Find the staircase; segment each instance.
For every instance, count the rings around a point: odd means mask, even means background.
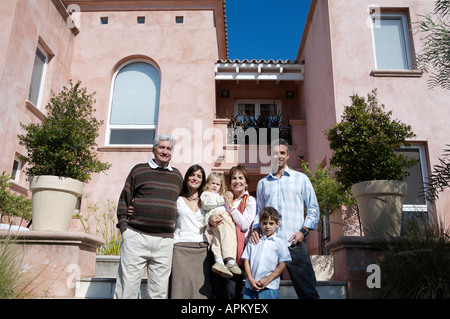
[[[119,256],[102,256],[98,255],[96,261],[95,275],[91,278],[80,278],[77,282],[75,290],[75,298],[90,299],[112,299],[114,291],[119,260]],[[333,260],[331,256],[322,256],[316,255],[311,257],[317,280],[317,291],[322,299],[346,299],[347,293],[346,282],[332,281],[333,273]],[[290,280],[281,280],[279,295],[279,299],[297,299],[297,296]],[[139,297],[144,299],[147,278],[143,276]]]

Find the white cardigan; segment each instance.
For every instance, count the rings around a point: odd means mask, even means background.
[[[176,229],[174,233],[174,239],[175,243],[186,242],[208,242],[208,241],[204,233],[204,227],[206,226],[205,219],[205,211],[201,208],[195,212],[190,209],[187,205],[182,197],[180,196],[177,201],[178,215],[176,225]]]

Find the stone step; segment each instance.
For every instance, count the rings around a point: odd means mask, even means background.
[[[119,261],[119,256],[103,256],[99,255],[96,259],[95,275],[91,278],[82,278],[77,281],[75,292],[75,298],[98,299],[112,299],[114,290]],[[333,260],[331,256],[313,255],[311,259],[316,275],[317,281],[317,289],[322,299],[345,299],[347,294],[346,289],[346,283],[333,281]],[[296,299],[297,297],[294,289],[290,280],[282,280],[280,286],[279,299]],[[140,291],[139,298],[145,297],[145,289],[147,281],[146,275],[144,272]]]
[[[334,269],[333,264],[333,260],[332,256],[326,255],[312,255],[311,260],[315,273],[317,281],[329,281],[333,279]],[[118,271],[119,261],[119,256],[107,256],[99,255],[96,257],[95,276],[98,277],[116,277]],[[145,278],[146,276],[145,272],[143,278]]]
[[[77,282],[77,286],[75,290],[75,298],[90,299],[112,299],[115,287],[116,278],[106,277],[94,277],[92,278],[82,278]],[[317,290],[321,299],[346,299],[346,283],[333,281],[317,281]],[[297,299],[297,296],[290,280],[281,280],[279,292],[279,299]],[[145,298],[147,279],[143,278],[141,283],[141,287],[138,298],[141,299]]]

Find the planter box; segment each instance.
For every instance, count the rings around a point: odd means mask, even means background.
[[[32,231],[68,231],[70,223],[83,189],[84,183],[74,179],[55,176],[33,176],[30,180],[30,189],[32,193]]]
[[[98,277],[105,277],[116,278],[117,276],[119,265],[120,260],[120,256],[102,255],[97,255],[96,257],[95,270],[95,276]]]
[[[92,277],[94,273],[96,254],[97,248],[104,244],[103,240],[91,235],[79,232],[25,231],[21,231],[13,232],[0,230],[0,238],[10,237],[23,255],[22,268],[25,281],[29,283],[25,290],[30,293],[30,297],[39,297],[70,298],[74,296],[77,280],[82,277]]]
[[[367,284],[367,279],[371,274],[368,270],[369,265],[376,265],[379,257],[382,253],[379,245],[387,240],[385,237],[378,238],[361,236],[343,236],[335,240],[326,244],[327,247],[334,258],[334,280],[339,281],[347,282],[347,295],[349,299],[364,299],[381,298],[381,293],[379,288],[370,288]]]
[[[387,180],[374,180],[359,183],[352,185],[352,191],[353,195],[357,202],[362,225],[366,236],[379,237],[388,236],[392,236],[396,237],[400,236],[402,221],[402,208],[403,198],[406,196],[407,186],[406,182]]]

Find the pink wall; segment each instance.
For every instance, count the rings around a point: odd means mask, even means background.
[[[310,11],[310,16],[307,22],[300,49],[297,60],[305,62],[305,80],[299,84],[300,108],[304,114],[307,124],[307,132],[309,161],[313,166],[317,160],[321,163],[329,157],[328,143],[323,132],[329,127],[336,122],[335,110],[334,81],[332,70],[333,66],[333,62],[331,56],[331,47],[328,14],[328,8],[325,1],[318,1],[317,6],[313,0],[310,8],[316,11]]]
[[[26,124],[38,121],[42,116],[45,104],[49,101],[51,89],[56,92],[66,83],[69,76],[69,68],[72,55],[74,37],[71,31],[66,27],[66,23],[51,1],[42,1],[8,0],[3,2],[0,16],[2,23],[0,34],[1,47],[0,52],[0,95],[2,102],[0,106],[2,113],[0,120],[0,131],[7,134],[0,145],[0,171],[11,173],[15,152],[25,155],[25,150],[18,143],[17,134],[23,134],[19,122]],[[38,43],[53,55],[47,69],[45,80],[45,89],[43,93],[41,105],[27,107],[25,102],[27,98],[36,49]],[[28,187],[24,175],[19,182],[23,186]]]
[[[431,89],[427,86],[428,74],[417,77],[399,76],[376,77],[370,74],[375,68],[375,61],[371,29],[366,25],[369,18],[369,7],[374,1],[346,0],[311,1],[315,12],[304,34],[298,56],[299,60],[305,59],[305,81],[299,86],[302,93],[301,107],[305,108],[308,127],[308,145],[311,158],[321,159],[329,157],[328,142],[322,133],[331,125],[339,121],[345,105],[351,104],[350,97],[353,93],[365,96],[377,87],[379,103],[385,104],[387,111],[393,110],[393,116],[412,127],[417,136],[412,142],[424,145],[428,156],[428,170],[437,163],[446,145],[450,143],[448,129],[450,115],[449,100],[449,93],[440,88]],[[404,0],[394,1],[382,0],[375,3],[386,10],[409,10],[409,16],[414,26],[421,15],[433,11],[434,1],[422,1]],[[450,213],[445,211],[450,205],[449,191],[438,200],[436,213],[449,223]],[[421,46],[420,34],[412,31],[413,45],[416,52],[420,52]]]
[[[177,140],[172,165],[184,173],[190,165],[200,162],[208,173],[213,162],[207,162],[199,148],[207,143],[203,132],[212,127],[215,114],[215,96],[214,63],[219,58],[218,43],[213,10],[194,10],[134,11],[85,11],[82,5],[80,34],[77,36],[71,68],[71,76],[75,79],[80,79],[89,90],[96,92],[97,117],[105,121],[98,140],[100,158],[112,164],[112,168],[104,174],[92,175],[93,179],[85,188],[89,201],[96,202],[108,199],[117,200],[130,169],[137,163],[146,162],[152,157],[151,148],[145,147],[120,147],[108,146],[105,140],[106,128],[114,73],[123,63],[135,59],[143,60],[152,63],[161,73],[161,87],[159,108],[158,133],[172,133]],[[136,23],[137,16],[146,16],[146,22],[143,26]],[[184,16],[184,24],[175,24],[175,16]],[[100,25],[100,17],[109,17],[108,25]]]
[[[100,160],[111,162],[112,168],[104,174],[94,174],[90,183],[85,186],[86,195],[90,202],[117,200],[127,174],[134,164],[148,160],[152,156],[150,147],[112,147],[105,144],[106,124],[110,103],[113,75],[122,64],[133,59],[143,59],[155,65],[161,73],[161,89],[158,131],[175,134],[178,141],[172,163],[183,172],[193,163],[202,163],[208,174],[212,169],[225,170],[205,153],[216,116],[223,118],[233,113],[234,99],[263,99],[277,97],[282,103],[284,120],[299,124],[300,135],[296,135],[290,166],[299,167],[296,157],[304,155],[310,163],[327,161],[331,154],[323,131],[339,120],[344,106],[348,104],[353,93],[364,95],[378,87],[379,100],[394,111],[394,116],[411,125],[418,136],[415,141],[425,144],[429,158],[429,168],[436,163],[448,141],[448,94],[438,88],[430,91],[427,86],[427,75],[418,78],[402,77],[376,77],[369,75],[374,67],[372,35],[367,25],[369,0],[313,0],[297,59],[304,62],[305,81],[295,82],[225,82],[216,83],[214,69],[216,60],[226,58],[222,0],[170,2],[144,1],[123,3],[98,1],[64,1],[66,5],[72,4],[79,5],[81,10],[79,32],[76,36],[67,28],[64,16],[55,6],[58,1],[40,1],[39,6],[33,1],[5,0],[0,17],[4,27],[0,31],[0,89],[2,116],[0,120],[0,130],[9,133],[1,145],[0,169],[10,173],[15,153],[25,151],[18,144],[16,135],[21,133],[19,123],[37,122],[43,115],[37,108],[25,106],[36,46],[39,41],[53,56],[48,66],[41,111],[49,99],[51,90],[58,92],[68,79],[81,80],[90,92],[96,91],[97,118],[105,121],[98,140]],[[434,1],[398,0],[396,7],[409,7],[410,18],[415,22],[418,15],[432,10]],[[437,212],[450,205],[450,196],[446,195],[438,202]],[[232,96],[226,100],[219,97],[221,89],[229,89]],[[413,37],[416,51],[420,50],[420,38],[416,33]],[[285,99],[285,90],[294,90],[295,99]],[[146,16],[146,22],[143,26],[136,23],[137,16]],[[184,24],[175,24],[175,16],[184,16]],[[377,4],[389,7],[392,1],[380,0]],[[110,18],[107,25],[100,24],[100,16]],[[23,175],[20,184],[25,192],[28,186]]]
[[[111,169],[104,174],[94,174],[91,181],[85,185],[84,206],[90,203],[104,204],[108,200],[117,201],[127,175],[134,164],[148,161],[152,156],[150,147],[112,147],[105,144],[106,125],[109,111],[113,75],[122,64],[133,59],[139,59],[151,62],[161,73],[161,83],[158,126],[157,133],[170,133],[177,136],[177,144],[172,162],[183,174],[189,166],[195,163],[201,163],[209,174],[213,162],[201,152],[210,137],[205,134],[212,127],[215,116],[215,61],[226,56],[223,4],[221,0],[213,1],[190,1],[161,3],[153,1],[121,2],[120,7],[113,7],[117,4],[94,1],[64,1],[66,6],[73,4],[80,10],[78,25],[80,31],[76,36],[66,25],[65,12],[59,1],[43,1],[7,0],[2,6],[1,19],[3,27],[0,33],[0,89],[2,116],[0,120],[0,130],[8,134],[1,146],[0,169],[10,173],[16,151],[24,155],[25,150],[18,145],[17,135],[22,133],[19,123],[39,122],[43,117],[44,106],[48,103],[51,91],[58,92],[70,79],[82,81],[82,85],[90,92],[95,92],[97,119],[105,121],[98,139],[99,158],[112,164]],[[36,49],[38,42],[52,55],[47,69],[41,106],[36,107],[24,104],[27,98]],[[26,194],[28,190],[28,184],[23,173],[20,181],[16,188]],[[137,16],[146,16],[145,25],[137,24]],[[100,24],[100,17],[109,17],[108,25]],[[182,24],[175,23],[175,16],[183,16],[184,20]]]

